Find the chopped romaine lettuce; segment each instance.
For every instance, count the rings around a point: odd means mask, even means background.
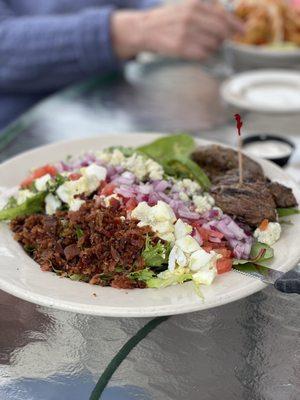
[[[277,208],[277,212],[279,217],[283,217],[292,215],[296,214],[300,214],[300,210],[296,208],[290,207],[292,208]]]
[[[146,281],[147,287],[152,288],[160,288],[165,287],[176,284],[181,284],[187,281],[191,281],[193,275],[190,273],[186,273],[186,272],[179,274],[171,272],[167,270],[159,274],[159,277],[153,277]]]
[[[170,243],[162,243],[160,239],[156,244],[151,243],[151,238],[148,236],[146,240],[146,245],[144,250],[142,254],[143,259],[144,258],[146,266],[149,267],[160,267],[164,264],[167,264],[170,251]]]
[[[12,207],[6,208],[0,211],[0,221],[13,219],[19,216],[25,216],[44,211],[45,199],[47,192],[42,192],[35,194],[20,205],[15,205]]]

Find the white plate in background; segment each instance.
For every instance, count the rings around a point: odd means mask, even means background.
[[[256,70],[258,71],[245,72],[238,74],[227,80],[221,86],[221,95],[224,101],[233,106],[246,110],[259,112],[276,113],[293,113],[300,112],[300,72],[284,70]]]
[[[78,313],[116,317],[145,317],[178,314],[206,309],[222,305],[247,296],[264,288],[264,284],[256,279],[242,275],[234,271],[218,276],[211,286],[202,288],[205,300],[201,300],[194,290],[191,282],[160,289],[143,289],[123,290],[106,287],[95,286],[62,278],[51,272],[43,272],[37,263],[33,261],[13,238],[11,232],[5,223],[0,223],[0,289],[25,300],[45,306]],[[0,165],[0,186],[10,187],[19,183],[26,175],[28,170],[48,162],[55,162],[65,158],[69,154],[79,154],[84,151],[100,149],[110,146],[125,144],[131,146],[139,146],[155,139],[159,136],[155,134],[126,134],[103,136],[79,140],[68,141],[47,145],[19,155]],[[281,239],[274,246],[275,256],[271,266],[277,270],[287,271],[293,268],[300,258],[300,247],[298,241],[300,234],[300,215],[288,217],[295,223],[291,225],[284,225]],[[300,191],[292,179],[281,169],[274,164],[264,160],[259,160],[267,176],[292,187],[297,198],[300,202]],[[208,144],[212,143],[202,140],[197,140],[198,144]]]

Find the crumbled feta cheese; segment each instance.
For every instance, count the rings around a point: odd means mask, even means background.
[[[46,196],[45,201],[45,206],[46,214],[51,215],[52,215],[57,211],[55,210],[59,209],[62,203],[61,202],[58,198],[58,197],[50,193]]]
[[[181,192],[183,192],[187,194],[188,196],[192,196],[197,193],[199,193],[201,192],[201,188],[199,184],[195,181],[186,178],[186,179],[179,180],[175,180],[174,183],[174,188]]]
[[[163,178],[164,172],[162,166],[153,160],[152,159],[148,159],[145,164],[147,172],[147,175],[148,173],[150,179],[155,180],[160,180]]]
[[[259,242],[264,243],[270,246],[271,246],[280,238],[281,232],[281,227],[279,223],[275,222],[270,222],[265,230],[260,230],[258,227],[254,232],[254,236]]]
[[[179,198],[180,200],[185,202],[189,201],[189,199],[188,195],[184,192],[180,192],[179,194]]]
[[[215,202],[212,196],[207,193],[202,194],[204,195],[193,195],[192,200],[193,198],[193,203],[194,203],[196,207],[195,211],[201,214],[207,211],[208,211],[214,206]]]
[[[52,178],[50,174],[45,174],[45,175],[35,180],[34,184],[37,191],[45,191],[47,188],[47,184]]]
[[[19,190],[18,194],[17,195],[17,203],[18,205],[22,204],[29,198],[35,195],[34,194],[34,193],[27,189],[23,189],[25,190]]]
[[[83,168],[79,171],[83,174],[82,175],[92,179],[95,177],[100,181],[105,180],[106,178],[107,172],[106,168],[103,167],[96,164],[92,164],[85,168]]]
[[[112,152],[108,151],[97,152],[96,155],[99,159],[108,164],[115,166],[122,165],[122,164],[125,159],[125,157],[122,152],[118,149],[114,149]]]
[[[119,149],[115,149],[111,152],[98,152],[97,157],[106,163],[115,166],[121,166],[125,169],[133,173],[139,180],[143,180],[146,178],[153,180],[159,180],[163,178],[164,172],[162,166],[153,160],[149,159],[144,156],[137,153],[132,154],[130,157],[125,157]]]

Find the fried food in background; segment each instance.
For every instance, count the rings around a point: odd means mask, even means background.
[[[263,45],[284,43],[288,42],[295,45],[300,46],[300,9],[290,6],[285,0],[239,0],[235,2],[235,14],[245,22],[246,26],[245,34],[234,37],[236,41],[246,44],[257,45]]]

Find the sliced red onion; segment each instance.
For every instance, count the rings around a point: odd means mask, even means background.
[[[162,181],[154,181],[153,184],[153,190],[157,192],[163,192],[168,188],[170,187],[170,183],[169,182],[165,180],[160,180]]]
[[[185,218],[189,220],[195,220],[199,219],[199,214],[194,212],[192,212],[186,207],[182,207],[178,208],[178,213],[180,217]]]

